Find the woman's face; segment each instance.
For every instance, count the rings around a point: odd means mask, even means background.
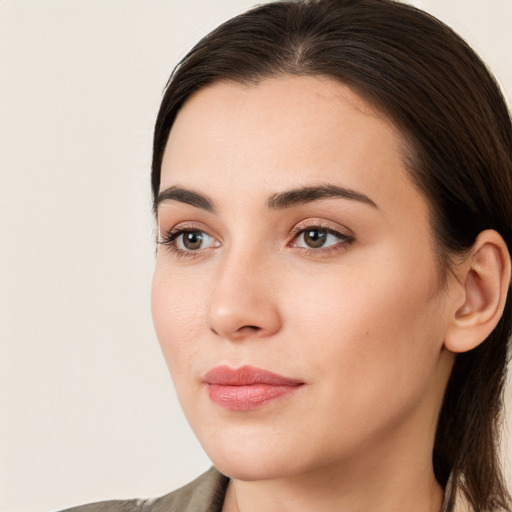
[[[438,273],[426,202],[411,182],[403,161],[400,133],[345,85],[323,77],[278,77],[251,86],[224,82],[202,89],[186,103],[176,119],[164,154],[158,213],[159,244],[152,294],[152,307],[156,331],[185,414],[208,454],[220,470],[234,478],[255,479],[300,474],[359,460],[405,449],[402,456],[411,458],[430,450],[435,424],[451,362],[442,346],[449,315],[445,303],[450,290]]]

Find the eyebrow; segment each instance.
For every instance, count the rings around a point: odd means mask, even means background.
[[[275,194],[271,196],[266,202],[269,209],[282,209],[327,198],[340,198],[357,201],[371,206],[375,208],[378,208],[375,202],[366,195],[352,189],[331,184],[324,184],[317,186],[303,187]]]
[[[207,196],[195,191],[177,186],[172,186],[159,193],[155,201],[154,209],[156,214],[158,207],[162,202],[169,201],[176,201],[190,205],[199,208],[203,209],[214,214],[215,210],[214,202],[209,198]]]
[[[312,202],[322,199],[333,198],[341,198],[356,201],[378,208],[375,202],[366,195],[352,189],[331,184],[323,184],[318,186],[312,186],[302,187],[274,194],[267,199],[266,204],[267,208],[273,210],[278,210]],[[206,210],[211,213],[215,213],[216,209],[214,201],[204,194],[178,186],[172,186],[159,193],[155,202],[155,213],[161,203],[167,201],[176,201]]]

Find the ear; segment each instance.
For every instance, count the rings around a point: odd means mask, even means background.
[[[479,234],[468,256],[455,269],[460,293],[454,295],[453,312],[450,317],[444,345],[449,351],[458,353],[468,351],[476,347],[488,337],[496,326],[502,315],[510,285],[511,273],[511,260],[507,247],[502,237],[495,230],[485,230]]]

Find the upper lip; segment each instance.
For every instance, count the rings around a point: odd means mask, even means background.
[[[245,386],[258,384],[262,384],[278,386],[297,386],[305,383],[299,380],[286,377],[260,368],[249,366],[244,366],[237,368],[232,368],[226,365],[222,365],[213,368],[206,373],[203,378],[204,383],[209,384],[231,386]]]

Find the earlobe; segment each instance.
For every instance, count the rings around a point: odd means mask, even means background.
[[[511,271],[511,265],[510,256],[506,245],[501,236],[495,230],[487,230],[480,233],[471,249],[469,256],[457,267],[458,283],[462,288],[462,303],[454,304],[453,312],[446,335],[444,344],[447,349],[453,352],[466,352],[476,347],[488,337],[495,327],[501,317],[510,285]]]

